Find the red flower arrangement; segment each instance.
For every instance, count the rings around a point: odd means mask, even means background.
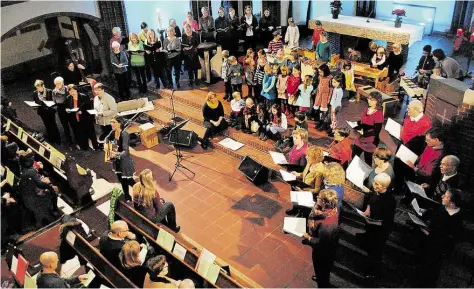
[[[406,16],[406,11],[403,9],[397,9],[393,11],[392,10],[392,15],[397,15],[397,17]]]

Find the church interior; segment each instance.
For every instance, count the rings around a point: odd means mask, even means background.
[[[1,1],[1,283],[4,288],[298,288],[351,287],[470,288],[474,286],[474,68],[474,1],[374,0],[258,0],[62,1]]]

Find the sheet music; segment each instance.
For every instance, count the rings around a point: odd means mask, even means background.
[[[353,183],[353,184],[362,189],[364,186],[364,182],[372,170],[372,168],[357,156],[355,156],[349,165],[346,171],[346,178]]]
[[[282,153],[277,152],[273,151],[269,151],[269,153],[271,156],[275,164],[288,164],[288,160],[287,162],[285,155]]]
[[[171,252],[174,244],[175,238],[174,236],[165,230],[164,229],[160,229],[157,238],[157,243],[166,249]]]
[[[280,169],[279,171],[284,181],[288,182],[290,181],[294,181],[296,180],[296,176],[284,170]]]
[[[55,105],[55,103],[56,102],[52,101],[43,100],[44,104],[49,107],[51,107]]]
[[[199,258],[198,263],[196,266],[196,269],[201,276],[207,276],[210,266],[215,262],[216,258],[216,256],[205,248],[203,248]]]
[[[244,144],[234,140],[230,138],[225,138],[219,142],[219,144],[231,150],[235,151],[239,149],[244,146]]]
[[[401,138],[401,133],[402,125],[401,125],[393,120],[392,118],[388,118],[387,122],[385,126],[385,130],[391,135],[395,137],[400,140]]]
[[[31,101],[24,101],[28,106],[33,107],[39,107],[42,105],[35,103],[37,102]]]
[[[87,110],[87,112],[91,115],[96,115],[100,114],[100,112],[94,109],[90,109],[92,110]]]
[[[140,262],[141,260],[141,265],[143,265],[146,259],[147,253],[148,253],[148,249],[145,245],[140,251],[139,256]]]
[[[419,218],[413,214],[409,212],[407,212],[410,218],[414,223],[423,227],[427,227],[426,223],[424,222]]]
[[[110,200],[105,201],[107,202],[102,203],[102,204],[97,206],[96,208],[105,215],[108,216],[110,211]]]
[[[411,203],[411,204],[415,211],[419,216],[422,216],[423,213],[422,212],[421,208],[420,208],[416,199],[417,198],[414,198]]]
[[[139,126],[140,129],[144,131],[146,131],[147,130],[156,127],[150,122],[143,124]]]
[[[37,278],[37,274],[31,277],[28,273],[25,276],[24,284],[24,288],[37,288],[36,280]]]
[[[357,122],[347,121],[346,119],[347,124],[352,128],[358,127],[356,126],[358,125]]]
[[[7,171],[6,177],[7,181],[8,184],[13,187],[14,185],[15,176],[14,175],[12,171],[7,167],[6,169]]]
[[[220,269],[221,269],[218,265],[214,264],[210,264],[208,271],[205,277],[214,284],[215,284],[219,275]]]
[[[94,272],[92,271],[94,270],[89,270],[89,272],[87,274],[87,279],[83,281],[82,280],[82,284],[85,286],[83,287],[88,287],[95,277],[96,276]]]
[[[15,274],[16,275],[18,264],[18,260],[16,256],[12,256],[12,259],[10,268],[11,272]]]
[[[298,237],[303,237],[303,236],[306,232],[306,218],[286,217],[284,219],[283,230],[284,232],[289,233]]]
[[[414,183],[410,181],[406,181],[406,183],[410,191],[411,192],[415,194],[422,196],[420,197],[428,198],[423,187],[421,187],[421,185]]]
[[[183,246],[176,242],[174,248],[173,247],[173,252],[179,259],[184,261],[187,251]]]
[[[290,191],[290,198],[291,202],[295,205],[298,205],[310,208],[313,208],[315,204],[313,197],[313,193],[309,191]]]
[[[414,165],[418,157],[418,156],[410,150],[404,145],[402,145],[404,144],[400,145],[399,149],[396,154],[396,158],[397,157],[406,164],[408,162],[406,161],[411,161]]]
[[[74,108],[70,109],[66,109],[66,112],[71,113],[78,112],[79,108]]]

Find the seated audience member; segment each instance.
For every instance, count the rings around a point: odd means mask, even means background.
[[[443,154],[443,150],[444,146],[441,137],[442,139],[441,131],[433,128],[427,131],[425,136],[426,140],[426,146],[422,153],[417,160],[418,161],[414,164],[408,160],[407,165],[413,169],[415,173],[415,179],[417,183],[430,183],[433,173],[438,166],[440,159]]]
[[[360,62],[362,57],[361,52],[358,51],[352,48],[349,48],[348,51],[348,61],[353,62]]]
[[[437,287],[437,280],[439,276],[444,256],[450,254],[456,241],[461,233],[463,225],[463,218],[460,206],[462,202],[462,192],[457,189],[450,189],[442,195],[442,206],[433,211],[430,210],[423,214],[422,218],[426,221],[427,227],[419,227],[425,236],[421,244],[419,254],[421,262],[420,266],[418,283],[416,287],[433,288]]]
[[[40,255],[40,262],[42,266],[42,270],[38,275],[36,280],[36,284],[38,288],[65,288],[78,287],[79,283],[87,280],[87,274],[71,277],[66,279],[60,277],[56,270],[58,266],[58,262],[59,260],[58,255],[54,252],[46,252]]]
[[[442,49],[435,49],[433,52],[433,60],[437,63],[437,67],[441,68],[442,72],[442,76],[448,78],[454,78],[459,80],[463,79],[461,67],[457,61],[450,57],[447,57]]]
[[[99,142],[103,143],[105,138],[112,130],[111,121],[113,117],[117,114],[117,104],[115,100],[112,96],[105,92],[104,88],[102,83],[97,83],[94,87],[94,91],[96,95],[94,99],[93,104],[94,109],[98,112],[95,118],[101,129],[101,133],[99,137]]]
[[[324,149],[329,153],[329,157],[333,159],[338,160],[343,167],[347,167],[352,154],[351,139],[350,141],[349,135],[350,133],[348,129],[344,128],[337,128],[334,133],[334,138],[335,140],[331,143],[329,147]]]
[[[272,40],[269,42],[268,47],[269,53],[274,54],[278,52],[279,50],[283,49],[283,43],[281,40],[281,36],[278,31],[274,31],[273,34],[273,40]]]
[[[295,127],[293,131],[291,136],[285,138],[285,139],[277,141],[275,144],[275,151],[281,152],[286,154],[287,153],[292,149],[294,145],[293,138],[292,136],[295,131],[299,129],[303,129],[306,130],[308,129],[308,125],[306,120],[306,116],[305,112],[299,111],[297,112],[296,112],[294,120],[295,120]]]
[[[396,202],[392,194],[387,192],[391,182],[390,176],[385,173],[381,173],[376,176],[373,181],[373,195],[372,193],[367,208],[363,214],[365,217],[369,217],[374,220],[380,220],[381,224],[366,224],[366,229],[365,233],[357,234],[358,237],[363,237],[364,246],[368,254],[368,259],[366,263],[365,275],[367,279],[373,279],[381,267],[380,261],[381,262],[383,250],[386,242],[393,228],[395,211],[396,207]]]
[[[203,113],[204,125],[206,128],[204,135],[201,142],[201,147],[205,150],[210,146],[213,144],[208,139],[215,134],[220,132],[226,129],[229,126],[224,118],[224,111],[222,103],[217,99],[217,95],[213,92],[209,92],[207,95],[206,102],[203,106],[202,113]]]
[[[294,145],[286,156],[287,160],[288,160],[288,164],[287,169],[293,169],[301,172],[306,165],[306,153],[308,146],[308,134],[307,130],[300,128],[293,131],[292,136]]]
[[[78,256],[80,266],[85,266],[87,263],[87,261],[79,255],[77,253],[71,246],[68,241],[67,238],[68,233],[74,230],[83,237],[87,240],[91,240],[89,238],[94,236],[90,234],[91,233],[87,234],[83,226],[84,223],[80,220],[70,215],[64,215],[61,219],[61,224],[59,227],[59,238],[60,242],[59,249],[59,260],[60,264],[64,264],[68,261],[75,258]]]
[[[267,111],[263,102],[260,103],[256,105],[256,118],[254,127],[252,127],[252,132],[256,133],[262,141],[267,139],[266,134],[266,128],[269,122],[269,115]]]
[[[155,223],[164,223],[172,230],[179,233],[180,227],[176,225],[176,213],[174,204],[170,202],[165,202],[161,199],[157,189],[158,187],[156,182],[153,178],[152,171],[149,169],[145,169],[140,173],[139,180],[133,187],[133,194],[132,196],[134,208],[140,213]]]
[[[390,150],[386,148],[377,148],[374,152],[373,159],[374,157],[373,164],[375,165],[374,169],[370,172],[368,176],[364,182],[365,187],[361,190],[365,193],[364,198],[364,206],[363,204],[364,210],[367,205],[370,198],[370,194],[373,190],[373,181],[376,175],[381,173],[385,173],[390,176],[392,187],[395,179],[395,174],[390,161],[392,154]],[[389,192],[391,192],[391,188],[389,188]]]
[[[1,191],[1,250],[6,249],[6,245],[10,242],[15,243],[20,236],[21,231],[26,228],[22,228],[22,210],[21,205],[17,196],[4,188],[4,187],[7,182],[6,178],[1,181],[0,185]],[[2,169],[1,176],[6,175],[6,170]]]
[[[22,171],[19,183],[19,187],[20,197],[26,209],[30,211],[34,216],[36,223],[36,228],[40,228],[45,224],[52,222],[57,217],[61,214],[57,206],[57,194],[58,188],[52,185],[50,179],[40,175],[34,167],[34,155],[31,153],[27,153],[20,156],[20,164],[22,168]]]
[[[407,108],[407,116],[404,120],[400,135],[401,140],[404,145],[416,154],[419,155],[423,150],[424,145],[425,141],[425,134],[432,126],[431,120],[423,112],[424,108],[422,102],[418,100],[414,100],[410,102]]]
[[[136,239],[136,235],[129,231],[128,224],[124,221],[120,220],[114,222],[111,226],[111,230],[107,232],[100,238],[99,247],[100,253],[112,264],[119,269],[121,265],[119,255],[123,247],[127,240],[132,240]]]
[[[140,288],[143,288],[144,279],[147,272],[146,267],[142,266],[145,260],[140,260],[140,252],[142,248],[138,242],[133,240],[124,244],[121,251],[119,255],[121,266],[119,268],[127,277],[132,283],[136,285]]]
[[[301,190],[308,190],[304,188],[307,187],[313,192],[315,196],[319,191],[322,181],[322,176],[325,170],[324,164],[323,163],[324,155],[322,150],[316,147],[311,147],[307,149],[306,160],[306,166],[301,174],[294,171],[290,172],[297,177],[296,181],[290,183],[293,189],[300,191]],[[300,213],[301,209],[299,206],[293,206],[292,208],[286,210],[286,214],[291,215],[295,215]]]
[[[326,189],[320,191],[315,205],[308,219],[308,223],[309,233],[304,233],[302,243],[312,247],[312,260],[315,275],[311,278],[317,282],[318,288],[326,288],[330,287],[330,273],[336,253],[339,236],[338,221],[339,217],[337,193],[334,190]]]
[[[420,184],[434,200],[439,202],[447,190],[451,188],[457,188],[459,183],[460,177],[457,172],[460,162],[459,158],[453,155],[446,155],[441,161],[439,168],[440,175],[437,170],[436,173],[432,180],[431,184],[426,183]]]
[[[339,214],[343,213],[342,212],[342,208],[344,195],[345,171],[339,163],[333,162],[329,162],[331,163],[325,164],[323,175],[323,181],[324,189],[330,189],[336,191],[338,200],[338,206]]]
[[[241,97],[241,95],[239,91],[235,91],[232,95],[233,99],[231,103],[232,112],[230,116],[230,126],[236,128],[234,129],[240,130],[242,121],[243,111],[246,105],[244,100]]]
[[[266,128],[267,135],[264,135],[264,138],[261,138],[261,140],[265,140],[269,137],[273,139],[280,139],[282,133],[286,132],[286,131],[288,127],[287,119],[284,113],[282,113],[280,108],[277,104],[273,104],[271,108],[271,114],[269,119],[269,123]]]
[[[148,271],[145,277],[144,282],[144,288],[177,288],[181,282],[173,279],[167,276],[169,267],[164,255],[159,255],[149,259],[146,264]]]
[[[245,107],[243,110],[243,121],[241,125],[242,127],[242,131],[248,134],[252,134],[251,128],[252,122],[256,121],[257,118],[256,107],[252,98],[247,98],[245,102]]]
[[[20,163],[19,161],[20,157],[17,152],[19,151],[19,149],[18,145],[14,142],[10,142],[8,141],[8,137],[6,135],[2,135],[1,138],[1,160],[2,164],[9,168],[16,176],[20,176],[21,171],[20,168]]]

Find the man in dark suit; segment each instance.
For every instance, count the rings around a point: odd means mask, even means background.
[[[435,201],[440,202],[442,197],[446,191],[450,188],[457,188],[459,181],[459,175],[457,174],[457,170],[460,163],[459,158],[453,155],[448,155],[442,158],[439,168],[441,169],[436,170],[431,183],[425,183],[421,184],[421,185]]]
[[[111,230],[104,235],[100,238],[99,249],[102,255],[112,264],[116,267],[120,269],[121,263],[119,257],[121,251],[123,246],[128,240],[132,240],[136,239],[135,234],[131,233],[126,222],[121,220],[114,222],[111,226]]]
[[[42,271],[38,275],[36,282],[38,288],[67,288],[76,287],[83,281],[87,280],[87,274],[80,275],[71,277],[66,279],[60,277],[56,270],[58,266],[58,262],[59,260],[58,255],[54,252],[44,252],[40,257],[40,262],[42,266]]]

